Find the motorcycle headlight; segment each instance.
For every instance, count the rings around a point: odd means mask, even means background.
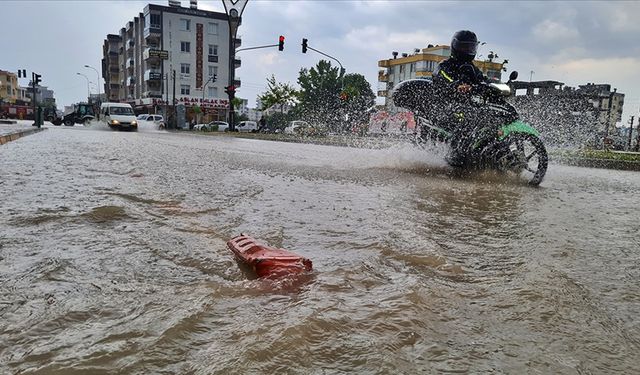
[[[111,120],[111,124],[114,125],[118,125],[119,123],[119,121],[117,120]]]

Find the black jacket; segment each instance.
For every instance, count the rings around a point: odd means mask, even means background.
[[[435,86],[441,95],[448,96],[455,98],[459,98],[460,96],[457,91],[457,87],[462,84],[467,84],[474,86],[480,83],[488,81],[487,79],[477,67],[470,62],[462,62],[454,58],[450,58],[439,63],[433,74],[432,78]]]

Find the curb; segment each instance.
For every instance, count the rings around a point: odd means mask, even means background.
[[[583,158],[572,158],[568,157],[556,158],[551,157],[550,160],[551,161],[561,164],[573,166],[593,168],[610,169],[632,171],[640,171],[640,162],[620,160],[605,159]]]
[[[45,130],[45,128],[33,128],[35,129],[19,130],[14,133],[9,134],[0,136],[0,145],[3,145],[11,141],[14,141],[22,137],[36,133]]]

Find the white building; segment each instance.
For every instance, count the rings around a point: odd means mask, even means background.
[[[192,2],[191,8],[148,4],[140,14],[122,28],[118,35],[111,34],[104,40],[102,69],[105,82],[105,90],[108,100],[132,103],[137,112],[154,112],[161,109],[164,104],[172,104],[175,90],[175,101],[179,104],[186,104],[188,117],[192,116],[192,107],[200,106],[215,119],[225,118],[229,105],[225,88],[229,82],[229,37],[228,16],[223,13],[201,10]],[[237,38],[234,42],[234,48],[239,48],[241,41]],[[240,59],[235,60],[234,68],[240,67]],[[240,81],[236,80],[233,85],[240,87]],[[213,81],[214,74],[217,78]]]

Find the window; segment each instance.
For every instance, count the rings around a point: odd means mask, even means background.
[[[212,65],[208,66],[208,77],[210,77],[217,74],[218,70],[218,67],[216,66],[210,66]]]
[[[180,87],[180,91],[181,95],[190,95],[190,86],[188,85],[181,85]]]
[[[189,75],[190,73],[190,64],[186,63],[182,63],[181,66],[181,71],[180,69],[181,74]]]
[[[181,52],[186,53],[190,53],[190,42],[181,41]]]
[[[188,19],[180,19],[180,30],[183,31],[190,31],[190,20]]]
[[[208,97],[210,98],[214,98],[218,97],[218,91],[217,87],[208,87]]]
[[[209,44],[209,55],[218,55],[218,45],[215,45]]]
[[[218,25],[219,24],[210,22],[209,24],[208,22],[207,32],[208,34],[213,35],[217,35],[218,33]]]
[[[161,15],[159,14],[150,13],[150,21],[149,23],[150,27],[155,28],[160,28],[161,22]]]

